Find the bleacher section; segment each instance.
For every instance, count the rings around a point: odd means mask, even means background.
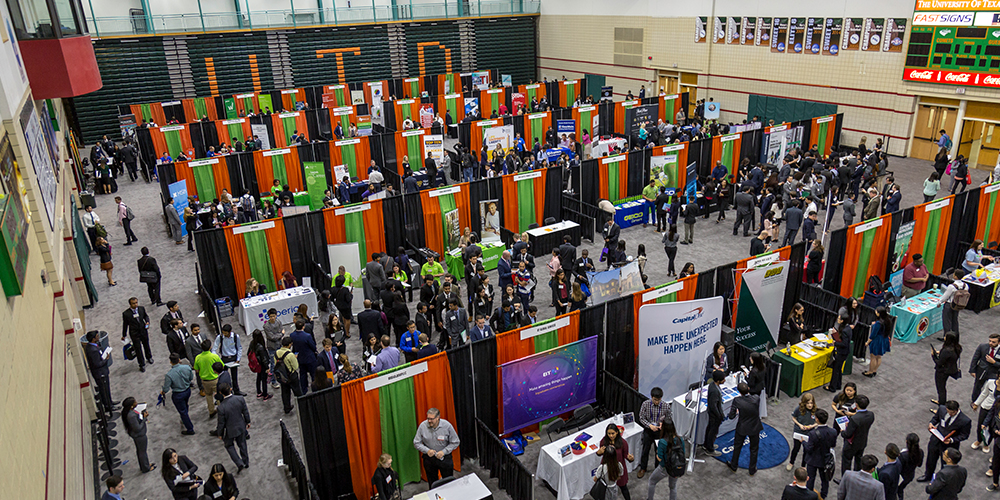
[[[536,77],[536,58],[531,56],[536,54],[536,42],[535,19],[527,17],[479,19],[474,21],[475,50],[476,58],[475,67],[490,68],[501,68],[504,74],[510,74],[515,85],[526,83]]]

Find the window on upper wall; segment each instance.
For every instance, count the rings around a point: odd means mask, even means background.
[[[34,39],[45,39],[60,38],[87,34],[86,24],[80,0],[6,0],[12,18],[15,35],[19,40]]]

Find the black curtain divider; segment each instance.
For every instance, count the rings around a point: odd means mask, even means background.
[[[606,368],[606,336],[604,328],[604,320],[606,309],[605,304],[598,304],[580,310],[578,339],[582,340],[595,335],[598,336],[598,342],[597,363],[598,373],[602,373]],[[603,386],[603,377],[597,377],[597,394],[602,394]]]
[[[614,102],[610,101],[599,101],[597,106],[599,120],[597,132],[591,130],[591,136],[594,138],[601,136],[611,136],[614,130]]]
[[[557,221],[561,219],[562,205],[562,170],[557,164],[548,167],[546,178],[545,191],[545,198],[543,210],[543,219],[552,218]],[[580,241],[573,241],[574,245],[579,245]]]
[[[827,260],[824,269],[824,275],[823,288],[829,292],[839,293],[841,286],[844,263],[846,255],[846,245],[848,226],[832,232],[827,254]]]
[[[423,211],[420,194],[418,193],[409,193],[402,195],[402,205],[404,213],[404,221],[403,232],[405,241],[415,249],[422,248],[426,246],[423,215]]]
[[[316,109],[322,107],[322,95],[324,92],[324,86],[310,86],[308,87],[302,87],[306,98],[306,102],[311,109]]]
[[[157,166],[162,199],[165,200],[170,198],[169,185],[177,182],[176,167],[174,163],[170,163]],[[188,196],[197,194],[193,192]]]
[[[598,393],[599,395],[598,403],[603,407],[605,413],[609,415],[615,415],[621,413],[638,412],[643,402],[649,398],[635,389],[629,384],[610,373],[611,372],[603,371],[604,379],[603,391]]]
[[[146,164],[151,172],[156,162],[156,160],[159,156],[160,152],[156,152],[151,137],[151,133],[148,128],[140,127],[134,128],[135,138],[138,148],[140,162]]]
[[[461,441],[460,454],[462,460],[478,457],[476,442],[475,421],[475,399],[471,343],[467,343],[460,347],[448,350],[447,355],[451,371],[452,387],[455,403],[456,418],[455,427]]]
[[[398,248],[405,247],[404,229],[405,225],[404,218],[404,203],[402,197],[398,195],[384,198],[382,204],[386,249],[390,255],[396,255]]]
[[[208,127],[204,127],[206,122],[196,122],[188,124],[190,138],[194,152],[195,158],[203,158],[207,156],[206,154],[208,147],[217,145],[217,143],[207,141],[203,129],[208,128],[214,128],[214,122],[208,122],[212,126]]]
[[[337,386],[308,394],[298,398],[298,414],[302,435],[302,440],[309,471],[309,478],[322,498],[339,498],[343,495],[353,495],[352,474],[347,437],[343,423],[345,418],[342,402],[341,387]],[[368,472],[357,470],[359,474]]]
[[[393,78],[386,81],[386,95],[395,97],[399,99],[403,99],[402,84],[402,79],[397,78]]]
[[[968,193],[973,192],[977,193],[981,190],[971,190],[956,194],[952,201],[953,205],[951,219],[949,222],[949,232],[946,241],[944,256],[943,255],[944,263],[942,270],[952,266],[952,263],[958,263],[964,256],[964,252],[965,248],[960,246],[960,229],[962,225],[962,220],[965,209],[965,205],[971,195]]]
[[[493,432],[481,421],[477,418],[476,427],[477,440],[479,448],[479,460],[482,467],[489,469],[491,478],[498,478],[498,486],[509,494],[512,500],[533,500],[533,475]]]
[[[471,343],[472,365],[474,380],[476,418],[484,423],[491,433],[499,434],[499,420],[497,376],[497,348],[495,336]]]
[[[754,164],[758,162],[763,142],[764,134],[763,128],[755,130],[742,132],[741,141],[740,160],[747,158]]]
[[[644,149],[639,151],[630,152],[628,160],[627,191],[627,196],[629,197],[641,195],[642,191],[649,182],[649,170],[651,150]]]
[[[792,245],[790,249],[789,268],[789,274],[787,278],[785,292],[781,314],[781,318],[786,318],[800,293],[800,291],[803,286],[804,261],[807,251],[805,242],[801,241]]]
[[[211,328],[216,333],[221,331],[221,324],[218,315],[218,311],[215,306],[214,299],[204,286],[201,277],[198,264],[196,262],[195,270],[198,293],[205,316],[208,323],[206,326]]]
[[[424,90],[430,95],[435,96],[438,94],[438,75],[424,75],[420,77],[423,81],[423,86]]]
[[[309,228],[310,227],[308,244],[311,248],[312,259],[310,265],[311,266],[309,275],[313,277],[313,284],[315,288],[322,290],[330,287],[332,276],[335,272],[331,267],[327,245],[324,218],[322,211],[313,211],[306,214]]]
[[[383,111],[383,124],[382,126],[387,133],[396,132],[396,107],[394,101],[383,101],[382,109]]]
[[[838,149],[840,145],[842,129],[844,116],[843,113],[837,113],[835,121],[835,129],[833,141],[833,150]]]
[[[226,113],[225,100],[226,96],[218,95],[210,98],[214,101],[216,111],[216,115],[218,119],[227,119]]]
[[[178,123],[187,123],[187,121],[192,121],[196,119],[190,116],[191,120],[188,120],[184,112],[183,106],[181,101],[174,101],[176,104],[161,103],[167,124],[173,120],[177,120]]]
[[[732,309],[732,302],[734,298],[735,284],[734,272],[737,266],[736,262],[717,267],[716,272],[715,295],[720,296],[724,298],[723,316],[723,324],[728,326],[733,327]]]
[[[494,191],[491,195],[491,190],[490,181],[502,179],[494,177],[477,180],[469,183],[470,215],[470,228],[473,234],[481,234],[482,230],[482,220],[480,216],[480,202],[482,201],[494,199],[498,200],[497,205],[500,215],[500,220],[503,220],[503,205],[502,192]]]
[[[329,112],[329,108],[317,108],[301,111],[305,114],[307,125],[307,136],[312,140],[322,139],[327,140],[333,139],[333,136]],[[314,104],[310,103],[310,108],[313,108]]]
[[[595,158],[581,162],[580,169],[580,200],[584,203],[596,206],[600,200],[600,158]]]
[[[330,158],[330,150],[327,142],[314,143],[302,144],[296,146],[300,162],[322,162],[324,165],[324,169],[326,180],[326,186],[330,188],[338,183],[333,179],[332,166]]]
[[[703,149],[707,150],[708,156],[708,163],[711,163],[711,142],[707,142],[706,140],[693,140],[688,142],[688,149],[687,162],[689,163],[696,162],[696,173],[700,176],[707,175],[710,171],[711,167],[709,166],[707,174],[702,172],[705,161],[702,153]],[[686,167],[686,165],[680,165],[677,167],[682,169]]]
[[[324,280],[312,272],[312,265],[314,258],[309,241],[310,226],[308,222],[307,214],[297,214],[281,218],[285,230],[289,256],[293,274],[299,277],[310,276],[313,288],[324,290],[327,286]]]
[[[514,130],[515,137],[519,136],[525,139],[525,147],[529,149],[532,147],[533,141],[526,135],[525,131],[525,127],[526,115],[514,115],[512,118],[512,122]],[[552,119],[555,120],[554,116]]]
[[[223,228],[194,231],[194,237],[198,260],[204,285],[211,296],[217,299],[227,297],[235,302],[241,299],[242,295],[235,285],[229,252],[226,242]]]
[[[215,122],[205,122],[201,128],[201,133],[205,144],[218,146],[223,142],[235,147],[236,146],[230,143],[232,138],[224,137],[219,138],[218,129],[215,124]]]
[[[698,275],[695,295],[694,299],[701,299],[711,297],[715,295],[715,272],[706,272],[704,273],[699,273]]]
[[[845,303],[845,299],[835,292],[832,292],[814,287],[807,286],[802,288],[799,298],[802,302],[808,303],[826,310],[836,313],[839,309]]]
[[[636,369],[635,365],[636,357],[634,350],[634,298],[629,295],[605,302],[606,314],[606,349],[605,358],[607,371],[622,380],[633,381],[635,377]]]

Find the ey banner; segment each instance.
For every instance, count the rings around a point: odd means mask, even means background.
[[[781,314],[789,266],[788,261],[781,261],[768,266],[743,273],[738,297],[737,312],[735,323],[735,341],[760,353],[775,344],[781,323]]]
[[[640,307],[638,320],[639,338],[638,365],[638,390],[646,395],[654,387],[660,387],[668,397],[686,392],[689,384],[700,380],[704,372],[704,363],[711,353],[713,345],[721,339],[721,327],[724,301],[722,297],[713,297],[705,299],[645,305]]]

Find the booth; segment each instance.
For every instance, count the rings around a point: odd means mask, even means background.
[[[600,441],[605,435],[608,424],[613,423],[623,428],[620,435],[628,442],[630,452],[637,455],[641,448],[642,427],[634,421],[627,425],[623,423],[623,415],[619,414],[612,418],[595,423],[580,432],[573,430],[566,436],[542,447],[539,456],[535,476],[549,484],[557,493],[557,500],[579,500],[585,497],[593,485],[591,472],[600,464],[602,458],[595,453]],[[586,447],[581,454],[571,453],[564,457],[559,451],[577,441],[577,439],[585,434],[591,436],[586,441]],[[636,467],[637,461],[627,462],[630,473]]]
[[[580,226],[576,222],[570,221],[561,221],[554,224],[531,229],[527,231],[535,256],[539,258],[550,254],[552,250],[563,243],[563,237],[568,234],[571,238],[571,243],[575,246],[580,245]]]
[[[276,291],[239,300],[240,310],[238,317],[240,323],[248,333],[261,326],[267,319],[267,311],[272,308],[276,309],[278,321],[286,325],[293,323],[292,317],[300,304],[306,304],[312,315],[318,311],[316,294],[311,287],[300,286],[294,288]]]
[[[685,437],[690,443],[699,443],[703,442],[708,422],[707,404],[708,384],[713,382],[707,381],[704,388],[697,391],[691,391],[678,395],[670,401],[672,420],[679,435]],[[737,385],[741,374],[737,371],[727,376],[723,384],[719,388],[722,395],[723,414],[728,415],[733,399],[739,396]],[[726,419],[721,423],[717,436],[735,429],[736,419]],[[700,402],[696,413],[693,398],[694,393],[700,394]],[[696,418],[698,422],[697,429],[693,428]]]
[[[1000,304],[1000,295],[998,291],[997,283],[1000,282],[1000,265],[994,264],[990,264],[983,270],[967,274],[963,279],[969,285],[970,298],[966,308],[974,312],[978,313],[996,306]]]
[[[803,393],[826,384],[832,379],[832,369],[827,367],[828,360],[833,354],[834,347],[819,347],[819,342],[826,342],[830,339],[824,335],[823,337],[816,336],[776,352],[772,355],[772,359],[781,365],[781,375],[779,383],[779,389],[791,397],[797,397]],[[852,373],[853,356],[848,356],[842,371],[844,375]]]
[[[918,295],[895,304],[890,307],[888,313],[896,318],[895,327],[893,337],[905,343],[915,343],[925,337],[936,334],[943,329],[942,318],[942,312],[943,306],[937,302],[942,293],[939,289],[931,289]]]
[[[634,199],[615,205],[615,222],[623,229],[645,223],[648,218],[648,205],[645,199]]]
[[[502,243],[493,242],[495,243],[477,243],[483,252],[480,261],[487,272],[497,268],[499,260],[506,248]],[[446,252],[445,257],[446,267],[449,273],[459,279],[465,279],[464,261],[461,255],[461,249],[456,248]]]

